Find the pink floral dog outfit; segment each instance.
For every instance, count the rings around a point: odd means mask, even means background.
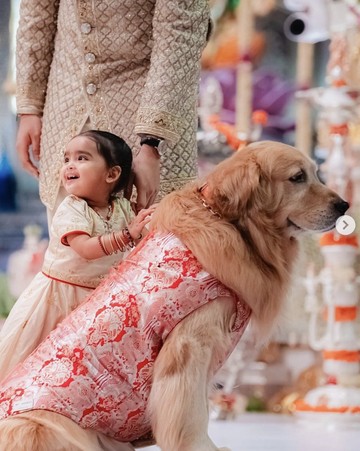
[[[151,428],[146,408],[150,391],[154,361],[169,334],[178,323],[189,314],[220,296],[233,298],[237,306],[237,314],[232,333],[234,347],[240,338],[249,320],[251,312],[250,308],[217,280],[203,269],[192,253],[172,234],[156,234],[148,235],[132,253],[110,275],[94,292],[88,300],[67,317],[27,359],[16,367],[0,388],[0,418],[30,410],[42,409],[56,412],[70,418],[85,429],[90,428],[123,442],[133,441],[147,433]]]

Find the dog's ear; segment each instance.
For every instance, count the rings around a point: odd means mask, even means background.
[[[230,220],[238,218],[242,211],[250,209],[254,198],[255,192],[260,188],[261,178],[261,169],[254,157],[249,157],[245,159],[241,158],[231,158],[224,164],[219,165],[219,170],[214,172],[208,182],[212,194],[211,196],[213,205],[225,216]]]

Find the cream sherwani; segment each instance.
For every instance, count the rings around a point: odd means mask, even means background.
[[[40,197],[50,210],[54,207],[60,184],[59,175],[64,147],[71,137],[80,132],[87,120],[95,128],[108,130],[123,137],[134,150],[139,144],[139,133],[152,134],[166,139],[168,145],[162,160],[161,181],[161,195],[181,186],[196,175],[196,135],[197,117],[196,112],[201,53],[206,41],[209,17],[208,0],[22,0],[17,38],[17,113],[43,114],[43,127],[41,141],[40,180]]]

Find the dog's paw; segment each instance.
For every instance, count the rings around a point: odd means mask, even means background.
[[[226,447],[221,447],[223,448],[218,448],[218,451],[231,451],[231,449]]]

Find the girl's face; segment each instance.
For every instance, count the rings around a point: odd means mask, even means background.
[[[95,142],[87,137],[83,136],[77,136],[70,141],[65,151],[64,158],[64,163],[61,172],[61,179],[64,187],[68,194],[73,194],[80,198],[96,202],[103,198],[107,201],[112,189],[114,181],[114,168],[108,168],[104,159],[99,153]]]

